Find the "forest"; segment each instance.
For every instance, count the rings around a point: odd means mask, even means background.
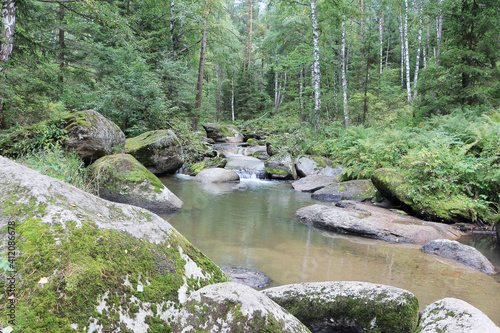
[[[193,162],[199,157],[201,142],[192,135],[205,122],[232,123],[240,127],[263,128],[273,133],[282,133],[276,143],[297,154],[323,155],[345,166],[343,180],[369,178],[375,169],[388,166],[405,172],[413,200],[418,201],[461,195],[471,220],[489,225],[497,221],[497,206],[500,202],[500,69],[500,0],[359,0],[355,1],[313,0],[141,0],[3,0],[0,70],[0,139],[17,129],[45,120],[55,119],[69,112],[92,109],[113,120],[129,138],[151,130],[170,128],[178,134]],[[31,150],[46,148],[44,142],[38,142]],[[48,128],[45,137],[57,135]]]

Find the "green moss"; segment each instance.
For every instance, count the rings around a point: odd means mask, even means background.
[[[223,168],[226,166],[227,162],[228,161],[224,158],[220,157],[216,157],[191,165],[188,172],[192,175],[195,176],[200,172],[205,169],[214,168]]]
[[[313,159],[316,162],[318,170],[320,168],[325,168],[327,165],[326,160],[322,157],[318,156],[314,156]]]
[[[280,169],[268,167],[266,167],[266,171],[268,174],[277,175],[281,175],[285,176],[289,174],[287,171]]]
[[[16,305],[16,324],[22,332],[67,332],[76,331],[69,325],[78,324],[78,331],[83,331],[94,318],[108,330],[130,331],[118,322],[120,313],[133,313],[141,309],[130,301],[133,296],[144,302],[155,304],[166,302],[178,303],[178,290],[184,283],[184,267],[185,263],[177,249],[182,246],[185,253],[206,272],[214,273],[210,282],[219,282],[226,281],[224,274],[207,258],[175,231],[166,244],[153,244],[134,237],[128,233],[100,229],[87,217],[80,225],[75,222],[68,222],[64,227],[40,224],[41,219],[45,214],[45,206],[38,204],[36,199],[27,193],[9,193],[3,199],[4,214],[17,224],[17,247],[21,254],[17,259],[17,270],[20,277],[17,282],[18,298]],[[169,324],[158,318],[150,316],[147,320],[153,324],[150,328],[151,332],[170,332]],[[107,292],[108,298],[106,302],[108,309],[100,313],[96,310],[99,300]],[[194,289],[207,285],[208,281],[198,279]],[[37,283],[43,277],[48,277],[49,283],[43,286]],[[136,287],[140,281],[144,286],[144,292],[138,293]],[[1,313],[0,320],[6,323],[6,313]],[[29,198],[26,204],[19,204],[22,198]],[[6,298],[0,300],[0,306],[6,306]],[[125,285],[127,278],[133,287]]]
[[[109,155],[101,158],[88,168],[90,171],[99,178],[100,186],[112,191],[122,193],[127,190],[130,191],[137,186],[145,186],[146,191],[148,187],[153,186],[155,192],[161,193],[164,188],[163,183],[152,173],[148,170],[130,155],[124,154],[119,154],[115,155]]]

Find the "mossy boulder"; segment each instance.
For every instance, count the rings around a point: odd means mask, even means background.
[[[337,202],[341,200],[348,200],[363,201],[368,200],[374,197],[376,193],[376,189],[370,180],[353,180],[351,181],[342,182],[338,183],[334,183],[314,192],[311,196],[314,199],[324,201]]]
[[[406,182],[404,175],[392,169],[387,169],[383,168],[375,171],[371,178],[374,185],[383,196],[394,202],[403,204],[407,206],[417,215],[436,220],[446,222],[457,222],[465,220],[473,220],[475,215],[475,210],[476,204],[473,199],[461,194],[450,195],[441,193],[430,194],[428,200],[416,200],[408,193],[411,193],[411,185]]]
[[[295,191],[306,192],[314,192],[319,190],[327,186],[328,186],[337,181],[337,179],[333,177],[329,176],[319,175],[310,175],[295,181],[291,184]]]
[[[416,297],[411,292],[394,287],[364,282],[346,281],[335,281],[337,282],[305,283],[288,285],[267,289],[262,292],[295,316],[313,332],[384,332],[413,333],[418,323],[418,315],[419,303]]]
[[[279,153],[271,156],[265,163],[265,167],[266,171],[270,176],[271,178],[280,179],[291,179],[295,180],[299,178],[298,177],[296,169],[292,157],[289,153]]]
[[[177,322],[174,326],[174,332],[275,332],[285,332],[290,333],[301,332],[305,333],[310,331],[304,325],[277,304],[263,294],[247,286],[231,282],[209,285],[192,293],[179,314]]]
[[[184,156],[182,147],[180,141],[172,130],[158,130],[144,133],[136,137],[127,139],[125,146],[125,152],[133,156],[149,170],[155,174],[173,173],[183,166],[184,162]]]
[[[425,221],[406,215],[401,214],[371,205],[350,201],[343,201],[335,204],[335,206],[313,205],[301,208],[297,210],[295,215],[302,223],[335,232],[351,234],[359,236],[393,242],[424,244],[437,239],[446,239],[457,240],[462,234],[459,230],[449,225]]]
[[[483,312],[466,302],[459,299],[451,298],[446,298],[437,301],[427,306],[423,312],[416,333],[433,333],[437,332],[444,333],[454,333],[458,332],[477,333],[500,333],[500,328],[495,325]]]
[[[220,157],[214,157],[216,158],[211,158],[201,162],[197,163],[194,164],[189,167],[188,172],[190,175],[195,176],[200,172],[203,170],[213,168],[223,168],[226,166],[227,162],[228,161],[224,158]]]
[[[230,125],[222,125],[214,123],[206,123],[202,125],[206,132],[208,138],[212,139],[216,142],[233,143],[242,143],[244,140],[244,136],[234,127]]]
[[[175,212],[181,209],[183,204],[181,200],[174,194],[152,173],[147,169],[132,156],[127,154],[118,154],[116,155],[109,155],[101,158],[89,167],[89,170],[98,182],[99,186],[99,196],[104,199],[116,202],[129,204],[147,209],[157,213],[170,213]]]
[[[42,122],[14,132],[5,138],[0,143],[0,153],[5,156],[12,157],[16,157],[33,150],[42,149],[48,145],[58,143],[68,149],[75,150],[83,160],[89,163],[103,156],[123,151],[125,142],[125,135],[116,124],[106,118],[99,113],[93,110],[88,110],[69,114],[61,119]]]
[[[85,332],[106,331],[151,332],[170,331],[173,318],[190,293],[209,284],[227,281],[225,274],[181,235],[166,221],[147,210],[133,206],[109,202],[62,182],[0,157],[0,253],[4,256],[11,255],[15,272],[1,270],[3,282],[9,276],[9,288],[15,288],[16,297],[12,300],[0,299],[1,305],[14,304],[16,331],[31,332]],[[0,318],[1,323],[8,323],[8,311],[1,311]]]
[[[315,156],[301,155],[295,159],[295,161],[297,172],[300,177],[304,177],[312,175],[321,175],[333,177],[338,179],[342,172],[343,168],[340,166],[333,166],[333,162],[325,157],[319,156]]]

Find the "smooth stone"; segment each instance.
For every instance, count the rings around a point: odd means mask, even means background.
[[[305,192],[314,192],[323,188],[331,184],[335,181],[335,177],[320,175],[310,175],[295,181],[291,184],[295,191]]]
[[[315,192],[311,195],[312,199],[323,201],[333,202],[337,202],[341,200],[348,200],[363,201],[368,200],[374,197],[376,192],[376,188],[375,188],[370,180],[353,180],[345,182],[334,183],[323,188]]]
[[[212,168],[203,170],[196,175],[193,179],[193,181],[201,183],[209,183],[230,182],[239,181],[240,179],[239,175],[235,171],[219,168]]]
[[[252,288],[257,289],[263,288],[269,285],[271,281],[265,274],[257,270],[238,267],[221,267],[222,271],[229,277],[232,282],[239,283],[243,284]]]
[[[456,261],[480,271],[486,274],[496,274],[496,268],[483,254],[473,247],[455,241],[444,239],[439,239],[430,242],[423,246],[422,251],[429,254],[433,254],[438,256]]]
[[[463,234],[449,225],[438,223],[424,221],[417,218],[383,209],[375,206],[350,201],[337,203],[336,206],[314,205],[301,208],[296,212],[295,216],[303,223],[316,227],[336,232],[345,233],[392,242],[397,242],[423,244],[427,243],[432,240],[445,238],[454,240],[459,238]]]

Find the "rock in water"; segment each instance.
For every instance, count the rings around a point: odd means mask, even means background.
[[[239,181],[240,179],[237,173],[233,171],[225,169],[219,168],[212,168],[203,170],[196,175],[192,180],[199,183],[213,183],[230,182]]]
[[[480,271],[486,274],[496,274],[496,267],[481,253],[475,248],[458,242],[445,239],[439,239],[430,242],[423,246],[422,250],[426,253],[433,254],[456,261]]]
[[[115,155],[109,155],[101,158],[89,167],[89,169],[99,184],[99,196],[104,199],[116,202],[129,204],[147,209],[156,213],[171,213],[176,212],[182,208],[183,204],[181,200],[173,193],[152,173],[147,169],[132,156],[127,154],[119,154]]]
[[[446,333],[500,333],[500,328],[495,325],[483,312],[464,301],[453,298],[447,298],[437,301],[426,307],[422,314],[417,330],[420,333],[433,333],[437,332]]]
[[[239,283],[246,285],[252,288],[257,289],[263,288],[269,285],[271,281],[263,272],[257,270],[238,267],[222,267],[222,269],[228,276],[232,282]]]
[[[184,156],[182,147],[178,138],[172,130],[158,130],[144,133],[134,138],[126,139],[125,152],[133,156],[150,171],[155,174],[173,173],[184,165]]]
[[[376,188],[375,188],[370,180],[350,180],[352,181],[341,182],[332,184],[325,187],[319,190],[314,192],[311,196],[312,198],[317,200],[324,201],[337,202],[341,200],[348,200],[363,201],[368,200],[374,197],[376,192]]]
[[[393,242],[398,242],[424,244],[432,240],[444,238],[454,239],[458,239],[461,234],[461,232],[448,225],[437,223],[423,221],[419,219],[405,215],[389,211],[382,208],[360,203],[350,202],[341,202],[334,206],[314,205],[301,208],[296,212],[295,216],[303,223],[324,229],[337,232],[346,233]]]
[[[384,332],[413,333],[418,323],[418,314],[419,304],[417,298],[408,291],[393,287],[364,282],[346,281],[336,282],[308,283],[293,284],[267,289],[262,292],[295,316],[313,332],[365,332],[369,331]]]
[[[174,327],[174,332],[243,332],[247,333],[258,332],[285,332],[289,333],[300,332],[309,332],[307,328],[295,318],[277,304],[263,294],[245,285],[229,282],[207,286],[193,293],[192,293],[180,312],[177,322]]]
[[[299,178],[298,177],[291,155],[288,153],[279,153],[270,157],[265,163],[265,167],[266,171],[272,178],[281,179],[291,179],[295,180]]]
[[[86,332],[122,331],[145,332],[171,331],[171,322],[181,305],[193,291],[209,284],[226,281],[226,275],[163,219],[142,208],[109,202],[60,181],[44,175],[0,156],[0,228],[5,231],[0,234],[0,253],[9,253],[9,240],[13,248],[16,273],[12,274],[16,281],[12,285],[20,296],[15,301],[18,331],[63,332],[71,331]],[[0,316],[2,322],[7,322],[7,312],[3,311]]]
[[[332,184],[335,180],[335,178],[330,176],[318,175],[310,175],[295,181],[291,184],[295,191],[307,192],[314,192]]]

